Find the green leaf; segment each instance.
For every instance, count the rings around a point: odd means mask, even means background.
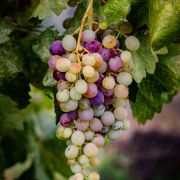
[[[100,9],[101,13],[105,16],[105,20],[109,23],[108,24],[114,23],[113,24],[119,23],[122,19],[125,19],[130,9],[130,0],[110,0]]]
[[[158,60],[157,56],[156,55],[153,51],[150,45],[149,37],[144,35],[140,35],[136,37],[139,39],[140,43],[140,48],[136,51],[132,52],[134,61],[134,66],[133,70],[131,74],[132,74],[134,80],[138,83],[139,83],[143,80],[142,79],[146,77],[146,72],[150,74],[153,74],[155,70],[156,64],[156,63]]]
[[[157,63],[157,65],[156,70],[154,75],[149,75],[140,83],[135,102],[136,103],[131,103],[134,116],[137,118],[139,123],[143,123],[144,124],[147,120],[152,118],[155,112],[160,112],[163,104],[171,101],[174,95],[176,95],[180,88],[180,55],[177,54],[180,52],[180,46],[178,45],[170,45],[168,48],[169,53],[168,54],[159,56],[159,63]]]
[[[10,34],[13,30],[13,28],[8,21],[3,19],[4,20],[0,20],[0,32],[1,36],[0,40],[0,44],[2,44],[8,41],[9,40],[9,36]]]
[[[8,129],[12,129],[23,130],[23,119],[18,108],[17,109],[17,104],[10,98],[2,94],[0,94],[0,126],[2,131],[4,128]]]
[[[149,0],[149,26],[151,41],[152,46],[156,49],[158,49],[167,45],[171,42],[179,42],[180,40],[180,35],[179,37],[180,31],[180,26],[179,22],[180,16],[180,8],[179,3],[173,0],[166,0],[159,1],[155,0],[151,0],[150,2]]]
[[[41,20],[45,19],[47,17],[52,15],[52,11],[53,12],[57,15],[61,15],[60,14],[66,7],[67,9],[67,1],[65,0],[42,0],[44,1],[40,1],[34,9],[34,10],[30,18],[34,17],[38,17]]]
[[[47,63],[49,58],[51,55],[49,51],[50,44],[53,42],[58,35],[58,32],[56,31],[50,30],[52,29],[48,29],[41,34],[40,39],[36,40],[34,44],[33,45],[33,50],[38,56],[41,60],[42,62]]]

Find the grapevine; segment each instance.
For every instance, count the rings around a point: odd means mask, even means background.
[[[60,41],[54,41],[49,48],[52,55],[49,61],[49,67],[53,72],[54,78],[57,82],[57,92],[56,97],[60,110],[64,113],[60,116],[56,134],[57,138],[62,139],[66,139],[68,145],[65,151],[65,155],[68,160],[67,162],[71,169],[74,175],[69,178],[71,180],[79,180],[83,179],[94,180],[99,180],[101,176],[96,172],[91,172],[90,167],[95,166],[100,162],[97,157],[99,149],[105,144],[105,137],[107,137],[111,140],[117,140],[122,130],[127,130],[130,125],[128,118],[128,113],[126,107],[128,103],[128,87],[132,82],[132,77],[130,73],[133,68],[133,60],[132,55],[129,50],[134,51],[138,50],[140,46],[139,40],[134,36],[126,37],[125,42],[127,50],[121,50],[119,41],[115,36],[109,34],[104,36],[101,42],[97,40],[97,31],[91,30],[92,26],[92,7],[94,1],[90,0],[86,11],[82,19],[80,27],[78,30],[78,36],[77,41],[73,36],[68,34]],[[88,29],[84,27],[85,21],[88,16]]]

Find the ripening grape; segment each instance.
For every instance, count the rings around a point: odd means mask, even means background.
[[[67,163],[70,167],[72,165],[77,161],[75,159],[69,159],[68,158]]]
[[[104,145],[105,141],[103,136],[99,134],[93,138],[91,142],[93,143],[98,147],[100,147]]]
[[[66,148],[65,152],[65,156],[69,159],[73,159],[77,157],[79,150],[80,149],[76,146],[74,145],[70,145]]]
[[[113,130],[119,130],[123,128],[123,122],[121,121],[115,121],[113,125],[112,126]]]
[[[65,80],[65,73],[64,72],[60,72],[56,70],[54,70],[53,73],[53,77],[56,81]]]
[[[100,73],[105,73],[107,69],[107,65],[105,61],[104,60],[101,66],[102,67],[100,67],[96,70]]]
[[[112,58],[111,58],[109,62],[109,66],[111,70],[111,71],[116,72],[117,72],[121,69],[123,65],[119,57],[117,56]]]
[[[77,111],[71,111],[67,113],[69,118],[72,120],[77,120],[78,116],[78,115]]]
[[[93,172],[89,174],[88,179],[89,180],[99,180],[100,179],[100,175],[98,173],[94,172]]]
[[[112,140],[116,140],[119,139],[120,135],[120,131],[118,129],[117,131],[112,129],[107,133],[108,138]]]
[[[88,86],[87,88],[87,84],[85,80],[81,79],[80,79],[76,81],[75,86],[76,90],[79,94],[83,94],[86,93]]]
[[[50,57],[48,61],[48,65],[50,69],[55,70],[56,68],[56,62],[59,57],[60,59],[60,56],[56,55],[54,55]]]
[[[96,62],[95,57],[93,55],[89,54],[85,54],[84,56],[83,54],[82,61],[83,65],[88,66],[94,66]]]
[[[120,56],[123,63],[129,63],[132,59],[132,54],[128,51],[124,51],[120,54],[122,55]]]
[[[66,138],[67,138],[71,137],[72,133],[72,129],[70,128],[65,128],[63,133],[63,137]]]
[[[115,97],[124,99],[128,97],[128,88],[122,84],[118,85],[116,85],[114,89],[114,93]]]
[[[114,109],[115,108],[120,107],[118,106],[125,107],[127,105],[128,101],[127,99],[115,98],[113,104]]]
[[[62,42],[58,40],[54,41],[50,46],[50,51],[52,55],[61,55],[65,54],[65,51],[62,45]]]
[[[103,87],[106,89],[113,89],[115,85],[115,81],[113,77],[111,76],[107,77],[105,77],[102,82]]]
[[[81,165],[88,165],[89,163],[89,159],[86,155],[82,154],[79,158],[78,160]]]
[[[83,174],[79,173],[76,173],[72,178],[72,180],[84,180],[84,178]]]
[[[65,127],[61,126],[59,126],[56,131],[56,137],[59,139],[63,138],[63,134]]]
[[[88,109],[90,106],[90,101],[88,99],[84,98],[82,99],[80,99],[79,104],[79,108],[83,110],[84,109]]]
[[[104,102],[104,94],[103,96],[102,92],[98,91],[97,95],[94,97],[90,99],[91,104],[95,106],[99,106],[103,104]]]
[[[89,161],[91,162],[89,162],[91,166],[95,166],[99,165],[100,162],[98,158],[96,157],[91,157],[93,158],[89,158]]]
[[[69,117],[67,113],[66,113],[62,115],[61,114],[60,121],[61,125],[65,127],[67,127],[71,126],[72,122],[72,121]]]
[[[95,33],[91,30],[86,30],[82,32],[82,37],[81,37],[83,42],[89,42],[93,40],[95,40]]]
[[[69,95],[69,90],[65,89],[61,89],[63,90],[59,90],[56,95],[56,99],[61,102],[67,102],[65,101],[69,100],[70,94]]]
[[[104,125],[109,126],[113,124],[115,120],[115,118],[114,114],[110,111],[105,111],[101,117],[101,121]]]
[[[74,163],[76,164],[71,165],[71,171],[74,173],[80,173],[82,170],[82,168],[80,164],[78,163]]]
[[[115,98],[113,97],[115,96],[108,96],[110,97],[106,97],[104,103],[105,106],[108,106],[113,104]]]
[[[128,114],[127,110],[125,108],[121,107],[117,107],[116,109],[115,107],[114,114],[115,118],[119,120],[123,120],[123,119],[127,118]]]
[[[103,114],[105,110],[105,106],[102,104],[98,106],[93,106],[94,115],[95,117],[99,117]]]
[[[70,71],[67,71],[65,75],[66,80],[69,82],[75,82],[77,78],[76,74],[74,74]]]
[[[107,48],[111,49],[115,47],[117,43],[117,40],[115,36],[111,35],[108,35],[104,37],[102,41],[103,46],[106,48]]]
[[[117,76],[117,82],[120,84],[124,84],[122,85],[129,86],[132,82],[132,77],[130,73],[124,72],[120,72]]]
[[[110,127],[108,126],[106,126],[104,125],[101,131],[101,133],[107,133],[109,131]]]
[[[80,120],[85,121],[91,121],[93,119],[94,113],[92,108],[88,108],[88,109],[79,110],[78,113],[78,117],[79,115]]]
[[[85,80],[90,83],[97,82],[99,78],[99,74],[96,70],[93,76],[88,78],[86,77],[85,76]]]
[[[103,59],[101,55],[98,53],[94,53],[91,55],[93,55],[95,59],[95,63],[94,67],[96,68],[100,68],[103,63]]]
[[[90,130],[84,132],[85,138],[87,141],[92,140],[94,136],[94,132]]]
[[[98,80],[96,81],[96,85],[99,86],[101,86],[102,82],[104,78],[104,75],[102,74],[100,74]]]
[[[74,110],[78,107],[78,101],[70,99],[69,100],[63,103],[60,103],[60,107],[63,112],[75,111]]]
[[[76,39],[71,35],[67,35],[63,38],[62,43],[62,45],[65,50],[69,52],[73,51],[76,47]]]
[[[71,54],[68,54],[68,58],[71,62],[72,63],[77,63],[78,61],[77,55],[73,53],[69,53]]]
[[[81,69],[81,65],[78,63],[72,63],[70,67],[70,72],[74,74],[80,73]]]
[[[75,122],[75,123],[77,130],[82,131],[86,131],[89,127],[89,121],[83,121],[79,119]]]
[[[95,40],[93,40],[91,41],[86,44],[86,48],[89,52],[94,53],[99,52],[102,48],[102,47],[101,43]]]
[[[98,118],[93,118],[91,122],[90,123],[90,127],[92,131],[97,132],[101,131],[103,126],[101,122]]]
[[[102,48],[100,52],[99,52],[102,57],[104,61],[108,62],[110,60],[111,56],[111,50],[106,48]]]
[[[88,157],[93,157],[97,156],[98,152],[98,149],[96,145],[92,143],[89,143],[85,145],[84,150],[84,154]]]
[[[58,81],[57,86],[58,91],[60,91],[64,89],[70,89],[71,83],[70,83],[67,81]]]
[[[126,47],[130,50],[135,51],[139,49],[140,45],[140,43],[138,39],[134,36],[130,36],[126,38],[125,43]]]
[[[77,92],[75,87],[72,87],[70,91],[70,95],[71,99],[76,100],[80,100],[82,97],[82,95]]]
[[[95,72],[94,68],[90,66],[84,66],[82,70],[82,72],[84,76],[84,77],[89,78],[94,76]]]
[[[74,145],[78,146],[82,146],[83,142],[84,144],[85,138],[84,134],[80,131],[77,131],[73,132],[73,133],[71,137],[71,140]]]
[[[100,89],[104,96],[108,97],[113,95],[114,91],[114,88],[110,89],[107,89],[102,86],[101,85]]]
[[[62,57],[61,57],[57,59],[56,64],[56,69],[61,72],[65,72],[68,71],[71,65],[71,61],[69,59]]]
[[[88,83],[88,87],[86,93],[83,95],[88,98],[92,98],[96,96],[98,92],[98,89],[95,83]]]

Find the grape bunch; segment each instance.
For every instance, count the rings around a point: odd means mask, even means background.
[[[77,42],[75,38],[71,35],[67,35],[61,40],[63,41],[57,40],[52,43],[50,47],[50,51],[52,55],[48,61],[49,67],[52,70],[54,79],[57,81],[57,90],[56,99],[60,109],[64,113],[60,116],[56,134],[57,138],[62,139],[67,139],[67,143],[68,145],[65,151],[65,155],[68,160],[67,162],[74,174],[69,180],[81,180],[85,179],[92,180],[97,180],[101,178],[97,172],[91,172],[89,167],[97,165],[99,161],[97,157],[98,153],[98,149],[104,145],[106,136],[112,140],[118,139],[121,131],[129,129],[128,113],[126,108],[128,101],[128,87],[132,82],[132,77],[130,73],[133,68],[132,54],[127,50],[123,50],[119,49],[120,43],[114,35],[105,35],[102,40],[102,42],[98,41],[95,33],[91,30],[84,30],[81,35],[80,42]],[[135,36],[130,36],[125,39],[125,44],[128,49],[133,51],[137,50],[140,46],[139,40]]]

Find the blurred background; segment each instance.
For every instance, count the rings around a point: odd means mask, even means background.
[[[129,108],[129,114],[131,122],[131,126],[129,130],[122,133],[119,140],[115,142],[107,142],[105,148],[101,150],[100,157],[101,163],[97,168],[101,175],[101,180],[180,180],[180,130],[180,123],[179,119],[180,115],[180,93],[173,100],[170,104],[164,105],[161,113],[155,115],[152,121],[148,121],[145,125],[138,125],[136,120],[132,116]],[[25,120],[25,127],[23,131],[10,130],[5,132],[0,137],[0,179],[11,180],[17,179],[22,180],[66,180],[71,174],[69,168],[66,164],[66,160],[64,155],[64,151],[66,147],[66,142],[57,140],[55,136],[55,128],[56,130],[53,100],[53,96],[32,86],[30,94],[31,98],[30,103],[26,108],[21,111],[22,115]],[[46,27],[52,26],[59,31],[59,34],[62,34],[64,30],[62,25],[65,18],[73,16],[74,8],[68,8],[59,16],[53,15],[42,22],[42,26],[41,30]]]

